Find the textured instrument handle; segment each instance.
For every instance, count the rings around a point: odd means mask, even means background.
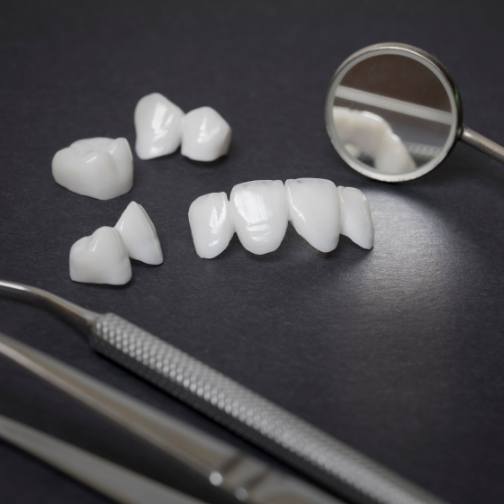
[[[90,342],[94,349],[161,388],[294,467],[307,474],[338,494],[343,495],[358,503],[373,504],[441,504],[439,500],[333,438],[220,373],[113,313],[98,316]]]

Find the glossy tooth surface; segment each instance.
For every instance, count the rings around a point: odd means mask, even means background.
[[[210,259],[216,257],[226,249],[234,233],[234,228],[230,213],[229,203],[224,192],[212,193],[203,195],[194,200],[190,206],[188,215],[194,246],[199,257]]]
[[[284,184],[279,180],[264,180],[242,183],[233,187],[230,198],[231,214],[235,229],[241,243],[245,249],[254,254],[260,255],[272,252],[279,247],[284,237],[288,222],[288,209]]]
[[[405,145],[397,134],[395,134],[388,122],[378,115],[370,112],[349,109],[344,107],[334,107],[333,116],[338,134],[350,154],[356,157],[363,153],[373,159],[376,169],[383,173],[394,174],[410,172],[415,169],[415,164]]]
[[[132,274],[131,265],[126,248],[117,230],[111,227],[100,227],[92,235],[81,238],[72,245],[69,257],[70,278],[75,282],[118,285],[125,284],[130,281]]]
[[[150,159],[173,153],[180,146],[181,140],[183,111],[176,105],[159,93],[152,93],[141,98],[135,107],[134,119],[136,134],[136,142],[135,147],[137,155],[142,159]]]
[[[67,147],[58,151],[52,159],[52,173],[56,182],[69,190],[79,194],[102,200],[110,199],[126,193],[131,189],[133,182],[133,158],[128,142],[125,138],[112,139],[98,137],[79,140]]]
[[[359,189],[340,186],[338,189],[340,199],[341,221],[341,234],[345,235],[362,248],[371,249],[374,243],[374,228],[367,198]]]
[[[391,132],[384,137],[375,157],[375,166],[377,170],[383,173],[394,174],[407,173],[415,169],[415,164],[405,145],[397,135]]]
[[[228,152],[231,140],[231,128],[224,118],[216,111],[209,107],[203,107],[193,110],[186,114],[182,121],[182,146],[181,151],[183,155],[193,160],[209,162],[215,160],[224,155]]]
[[[340,214],[338,189],[332,181],[324,179],[312,178],[303,178],[299,179],[290,179],[285,182],[289,212],[289,218],[299,235],[303,237],[308,243],[321,252],[329,252],[335,249],[338,245],[340,230]]]
[[[152,221],[142,205],[132,201],[123,212],[118,221],[115,227],[120,234],[129,255],[133,259],[152,265],[160,265],[163,261],[163,254],[156,229]]]
[[[388,133],[389,128],[384,119],[377,115],[369,112],[348,109],[343,107],[335,107],[333,110],[333,115],[338,133],[343,143],[348,144],[356,150],[374,158],[381,144],[383,139]]]

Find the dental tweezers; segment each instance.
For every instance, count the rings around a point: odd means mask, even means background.
[[[117,502],[124,504],[202,504],[202,502],[170,489],[159,483],[56,438],[1,415],[0,416],[0,438],[40,459],[64,473]]]
[[[58,314],[87,334],[89,343],[93,349],[161,388],[304,473],[334,492],[360,504],[441,504],[440,500],[339,441],[171,345],[112,313],[99,314],[81,307],[42,289],[0,279],[0,293],[39,305]]]
[[[296,478],[288,476],[264,463],[199,430],[189,427],[178,420],[147,405],[43,353],[0,333],[0,354],[69,395],[103,416],[159,449],[203,479],[237,501],[255,504],[343,504],[341,501]]]

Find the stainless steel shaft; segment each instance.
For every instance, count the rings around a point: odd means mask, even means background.
[[[146,477],[98,456],[21,423],[0,415],[0,438],[40,459],[73,478],[94,489],[118,503],[125,504],[203,504],[203,502],[180,493]]]
[[[504,162],[504,146],[501,145],[475,131],[470,128],[464,126],[461,134],[461,138],[464,142],[485,153],[497,159],[502,162]]]
[[[118,316],[113,314],[98,315],[92,330],[91,344],[96,350],[182,400],[286,462],[308,474],[326,487],[356,503],[377,504],[440,504],[439,500],[354,450],[220,373]]]
[[[85,309],[42,289],[0,279],[0,294],[40,305],[58,314],[90,335],[90,343],[99,352],[141,376],[239,434],[320,482],[327,488],[357,504],[441,504],[441,501],[342,443],[174,347],[114,314],[99,314]]]

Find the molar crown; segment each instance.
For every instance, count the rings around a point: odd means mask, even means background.
[[[76,141],[69,146],[58,151],[54,156],[52,162],[52,173],[56,182],[69,190],[79,194],[102,200],[111,199],[126,193],[131,189],[133,182],[133,158],[128,141],[124,138],[111,139],[111,138],[96,137]]]

